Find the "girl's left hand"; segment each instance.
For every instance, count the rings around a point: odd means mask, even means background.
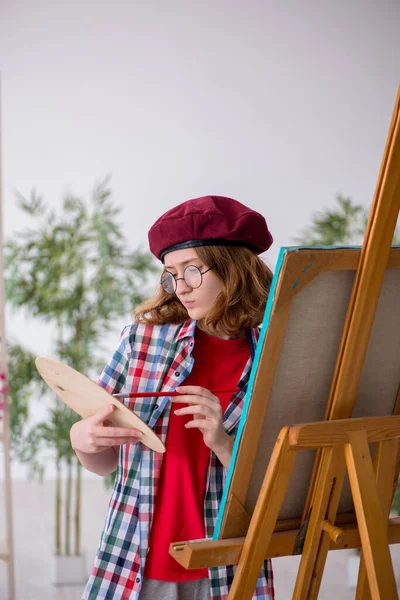
[[[230,437],[225,431],[223,427],[222,414],[222,409],[219,399],[208,390],[198,386],[180,386],[175,389],[181,395],[171,398],[172,403],[189,404],[189,406],[175,410],[175,414],[180,415],[194,414],[193,420],[185,424],[185,428],[197,428],[201,431],[205,445],[218,454],[220,450],[225,449],[232,444]]]

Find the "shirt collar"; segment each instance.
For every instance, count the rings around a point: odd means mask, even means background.
[[[195,320],[189,320],[185,322],[184,322],[177,336],[177,339],[180,340],[185,338],[188,337],[194,338],[194,335],[197,321]]]
[[[189,337],[194,338],[195,330],[197,322],[196,320],[189,320],[184,322],[177,336],[178,341],[185,338],[185,337]],[[257,345],[259,338],[260,333],[259,328],[254,328],[250,330],[250,338],[253,343],[254,347]]]

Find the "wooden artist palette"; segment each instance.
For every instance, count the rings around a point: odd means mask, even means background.
[[[35,363],[38,371],[44,380],[57,395],[62,400],[73,410],[84,418],[91,416],[100,410],[112,404],[118,408],[107,419],[113,425],[119,427],[131,427],[141,431],[143,435],[141,441],[147,447],[157,452],[165,453],[165,446],[152,430],[134,413],[100,386],[73,368],[55,359],[46,357],[37,357]]]

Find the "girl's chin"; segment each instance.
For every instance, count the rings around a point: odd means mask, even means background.
[[[201,309],[196,307],[190,308],[191,307],[186,307],[187,312],[191,319],[195,320],[199,320],[205,317],[206,315],[205,311],[201,310]]]

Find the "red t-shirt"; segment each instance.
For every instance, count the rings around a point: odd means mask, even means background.
[[[197,429],[185,429],[184,424],[193,419],[193,415],[175,415],[173,411],[188,405],[172,404],[166,442],[166,451],[164,455],[149,542],[149,550],[146,560],[144,577],[154,579],[173,582],[196,580],[208,576],[207,569],[186,570],[167,553],[171,542],[205,538],[204,513],[204,499],[206,488],[206,480],[211,450],[204,444],[202,433]],[[237,386],[250,354],[249,343],[247,337],[233,340],[226,340],[210,336],[196,327],[195,344],[193,351],[194,363],[192,371],[182,385],[196,385],[209,389],[231,389]],[[232,394],[224,393],[218,396],[224,413]]]

